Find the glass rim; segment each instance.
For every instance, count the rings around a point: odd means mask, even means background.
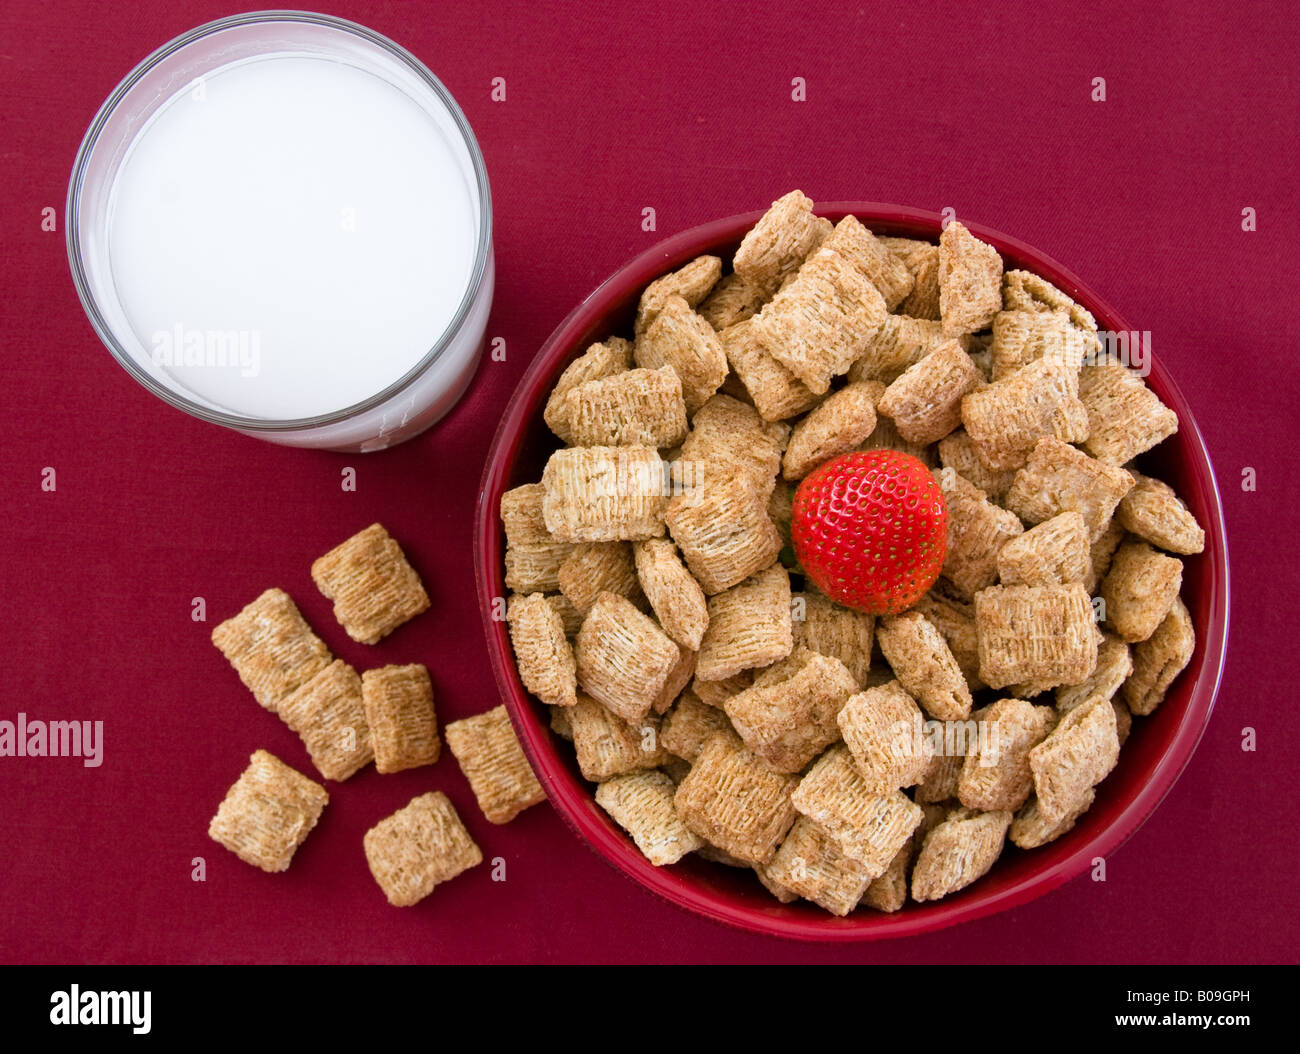
[[[65,214],[65,238],[72,276],[80,301],[97,335],[120,365],[154,395],[178,409],[208,422],[251,432],[276,432],[305,430],[345,421],[382,405],[418,380],[460,333],[482,287],[491,254],[492,216],[490,188],[483,156],[466,116],[444,85],[418,58],[389,38],[355,22],[320,13],[289,10],[268,10],[239,14],[207,22],[168,41],[145,57],[123,78],[97,111],[79,146],[69,183]],[[89,286],[81,253],[78,214],[86,168],[109,118],[129,92],[153,69],[195,41],[233,28],[272,22],[306,23],[351,34],[389,53],[413,72],[428,87],[447,110],[461,136],[473,167],[478,192],[479,228],[474,264],[461,301],[443,333],[412,368],[379,392],[339,410],[302,418],[279,420],[244,416],[207,407],[161,384],[135,361],[113,334]]]

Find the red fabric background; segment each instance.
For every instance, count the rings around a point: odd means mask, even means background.
[[[456,95],[478,133],[494,188],[499,285],[489,334],[507,339],[508,361],[484,364],[465,402],[429,435],[393,451],[362,457],[280,449],[188,418],[150,397],[113,363],[84,318],[68,275],[61,224],[66,181],[78,143],[97,106],[135,62],[173,35],[235,9],[217,3],[111,5],[18,1],[0,10],[3,213],[3,615],[0,619],[0,718],[103,719],[106,762],[89,770],[73,759],[0,759],[0,960],[53,962],[696,961],[878,962],[1295,960],[1298,939],[1294,827],[1294,558],[1283,541],[1296,535],[1291,414],[1296,393],[1296,14],[1286,5],[1077,4],[736,7],[725,22],[696,5],[340,3],[331,10],[393,37],[427,63]],[[271,878],[243,865],[204,836],[216,804],[258,746],[310,772],[298,738],[253,702],[207,639],[211,626],[272,584],[288,589],[333,650],[360,666],[420,660],[431,667],[443,722],[497,704],[471,587],[470,519],[489,435],[532,353],[567,311],[631,255],[662,237],[709,219],[759,207],[795,185],[817,199],[869,199],[956,211],[1031,242],[1070,267],[1152,338],[1202,422],[1223,490],[1235,584],[1229,660],[1218,707],[1190,768],[1151,820],[1110,862],[1105,884],[1083,877],[1021,909],[915,940],[822,949],[732,932],[663,904],[603,865],[543,804],[500,829],[484,822],[454,761],[386,778],[369,769],[341,787],[289,873]],[[448,792],[488,856],[507,860],[506,883],[477,868],[412,910],[389,909],[367,872],[360,839],[370,825],[430,786]],[[375,519],[403,542],[431,591],[433,610],[372,650],[349,642],[309,579],[310,560]],[[59,208],[59,233],[39,230],[43,206]],[[357,467],[357,493],[340,490],[340,469]],[[1106,77],[1108,101],[1089,101],[1092,77]],[[642,207],[657,209],[658,233],[641,232]],[[194,596],[206,598],[209,623],[189,619]],[[207,882],[190,881],[192,857],[207,858]],[[807,102],[790,101],[793,76],[807,78]],[[1242,467],[1257,469],[1258,491],[1242,493]],[[1257,729],[1258,751],[1241,751],[1242,727]],[[1244,206],[1258,210],[1258,231],[1240,230]],[[488,99],[495,76],[507,78],[507,101]],[[57,469],[57,492],[41,492],[43,467]]]

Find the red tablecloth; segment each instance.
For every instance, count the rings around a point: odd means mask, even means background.
[[[1296,15],[1286,4],[1046,5],[748,5],[725,20],[694,4],[602,4],[341,3],[331,10],[393,37],[427,63],[456,95],[477,132],[493,183],[499,280],[489,334],[506,338],[507,361],[484,364],[465,402],[431,433],[399,449],[363,457],[286,450],[196,422],[149,396],[115,364],[86,323],[68,274],[61,223],[66,181],[78,143],[97,106],[135,62],[174,34],[233,10],[218,3],[54,4],[12,0],[0,12],[3,209],[3,611],[0,615],[0,716],[104,721],[105,763],[93,770],[74,759],[0,759],[0,961],[708,961],[875,962],[1295,960],[1299,934],[1294,829],[1294,405],[1296,386]],[[1155,816],[1109,863],[1104,884],[1082,877],[1026,907],[920,939],[828,949],[735,933],[672,908],[626,881],[578,843],[546,804],[501,828],[485,823],[454,760],[392,777],[368,770],[342,786],[287,875],[265,876],[213,844],[204,832],[217,803],[258,746],[310,772],[299,739],[253,701],[207,638],[211,627],[271,584],[287,588],[335,653],[361,666],[421,660],[431,668],[443,722],[496,705],[471,582],[470,519],[487,442],[518,377],[553,326],[608,273],[654,240],[712,218],[760,207],[795,185],[816,198],[889,201],[956,212],[1020,237],[1067,264],[1152,338],[1199,417],[1222,483],[1235,581],[1230,656],[1218,707],[1190,767]],[[429,787],[447,791],[488,856],[506,860],[506,882],[479,867],[410,911],[388,908],[366,869],[360,838],[373,823]],[[372,650],[348,641],[308,577],[311,559],[376,519],[401,539],[430,589],[433,610]],[[41,209],[58,208],[59,232],[41,231]],[[340,489],[342,467],[357,468],[356,493]],[[806,77],[807,101],[791,101],[791,78]],[[202,596],[209,622],[191,621],[191,599]],[[641,231],[644,207],[656,208],[658,232]],[[506,102],[489,99],[494,77],[507,80]],[[1244,207],[1258,210],[1258,231],[1242,231]],[[1093,77],[1106,78],[1106,102],[1091,101]],[[1257,491],[1242,492],[1243,467],[1257,470]],[[191,881],[192,860],[206,857],[206,882]],[[44,468],[56,469],[57,491],[41,490]],[[1258,750],[1242,751],[1243,728],[1255,729]]]

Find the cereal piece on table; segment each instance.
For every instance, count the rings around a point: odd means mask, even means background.
[[[275,713],[285,698],[328,666],[332,658],[328,649],[309,626],[288,594],[273,587],[265,591],[236,615],[214,627],[210,637],[261,706]]]
[[[421,664],[387,666],[362,672],[362,700],[375,758],[376,769],[381,773],[390,773],[435,763],[440,755],[441,741],[437,726],[432,686],[427,669]]]
[[[663,687],[651,708],[654,714],[661,715],[669,709],[691,682],[694,676],[697,657],[697,652],[680,645],[676,645],[678,652],[678,660],[671,669]]]
[[[655,448],[642,446],[578,447],[555,451],[548,460],[543,473],[544,498],[543,509],[547,528],[558,541],[571,542],[638,540],[664,535],[664,515],[668,501],[664,463]]]
[[[1068,511],[1046,520],[1008,542],[998,553],[997,564],[1001,584],[1049,585],[1084,581],[1090,568],[1089,532],[1081,514],[1076,511]]]
[[[1128,541],[1121,545],[1115,554],[1099,592],[1104,602],[1105,622],[1118,636],[1131,644],[1148,639],[1165,618],[1177,598],[1182,579],[1182,561],[1158,552],[1144,541]]]
[[[817,395],[827,392],[831,379],[846,372],[863,351],[888,314],[880,292],[850,260],[834,250],[821,249],[812,255],[791,282],[777,293],[753,319],[754,335],[760,344]]]
[[[962,400],[960,416],[980,458],[992,469],[1015,469],[1021,467],[1044,436],[1073,441],[1080,438],[1079,432],[1086,434],[1087,418],[1077,394],[1079,371],[1049,359],[1039,359],[994,382],[967,395]]]
[[[673,497],[666,514],[667,529],[679,547],[688,567],[706,594],[715,595],[733,587],[771,564],[778,556],[782,543],[780,535],[767,513],[767,496],[753,489],[750,477],[741,469],[733,467],[717,478],[707,477],[689,491]]]
[[[1123,697],[1132,713],[1141,716],[1149,715],[1159,706],[1172,682],[1190,662],[1195,646],[1195,632],[1189,612],[1181,600],[1176,598],[1167,614],[1154,633],[1134,648],[1132,673],[1122,686]]]
[[[972,604],[938,594],[933,590],[918,600],[912,610],[924,615],[939,631],[947,643],[971,690],[975,691],[985,687],[978,674],[979,663],[977,635]]]
[[[840,454],[852,451],[869,437],[876,425],[876,400],[879,396],[878,385],[868,383],[850,384],[830,395],[794,427],[783,457],[783,474],[786,480],[793,481],[801,479],[821,463]]]
[[[663,632],[655,621],[641,612],[626,598],[603,591],[592,605],[575,640],[574,650],[578,685],[588,694],[625,720],[634,723],[644,719],[660,696],[669,678],[681,657],[677,645]]]
[[[979,456],[973,441],[962,427],[939,440],[938,451],[941,466],[951,468],[986,494],[989,499],[996,503],[1002,501],[1014,478],[1014,471],[993,469],[986,465]]]
[[[1047,312],[1021,310],[1001,311],[994,317],[992,325],[992,340],[989,348],[993,380],[1000,380],[1032,362],[1046,358],[1077,370],[1082,364],[1087,347],[1084,336],[1071,322],[1068,312],[1061,309]]]
[[[795,596],[793,627],[795,644],[838,660],[847,667],[859,686],[863,687],[869,669],[874,635],[875,619],[872,615],[840,606],[819,593],[810,591]]]
[[[740,275],[732,273],[721,278],[706,298],[696,308],[697,312],[720,333],[730,327],[749,319],[760,310],[765,299],[761,290]]]
[[[391,905],[401,907],[412,906],[428,896],[436,886],[481,863],[482,854],[463,824],[450,800],[440,792],[429,792],[418,797],[368,830],[363,839],[364,850],[372,875]]]
[[[917,857],[912,874],[912,897],[919,902],[936,900],[965,888],[988,872],[1000,855],[1013,817],[1009,811],[974,813],[962,808],[927,833]]]
[[[857,906],[874,876],[863,865],[844,854],[830,836],[805,817],[800,816],[769,863],[757,866],[761,876],[778,888],[793,892],[837,916],[845,916]]]
[[[956,340],[948,340],[938,346],[889,385],[879,403],[879,411],[893,420],[900,435],[909,442],[926,445],[942,439],[961,424],[962,397],[983,385],[983,376],[968,355]]]
[[[1153,447],[1178,430],[1177,416],[1146,385],[1141,376],[1121,363],[1109,362],[1085,367],[1079,373],[1079,396],[1087,411],[1089,432],[1083,447],[1100,461],[1119,466]]]
[[[584,617],[600,592],[611,592],[629,599],[636,603],[642,599],[631,543],[619,542],[578,543],[557,571],[559,588]]]
[[[676,756],[691,762],[695,760],[705,741],[715,732],[730,728],[730,722],[723,710],[703,703],[694,692],[688,690],[679,697],[675,704],[664,716],[660,729],[660,741],[664,748]]]
[[[598,785],[595,794],[596,803],[620,826],[631,835],[638,849],[655,867],[677,863],[682,857],[702,846],[704,841],[687,829],[677,815],[673,805],[675,786],[668,774],[657,771],[644,771],[616,776]]]
[[[994,586],[977,593],[974,600],[981,680],[994,689],[1020,683],[1037,682],[1045,688],[1063,684],[1078,684],[1088,677],[1096,667],[1099,636],[1090,599],[1081,582],[1064,585],[1024,586]]]
[[[751,230],[745,236],[734,257],[733,264],[735,271],[766,298],[776,291],[785,278],[796,271],[803,262],[829,234],[832,228],[832,222],[812,215],[813,202],[800,191],[795,190],[778,199]]]
[[[845,702],[858,691],[857,681],[840,661],[801,647],[756,676],[753,686],[727,699],[723,709],[746,746],[777,772],[798,772],[840,736],[837,717]]]
[[[1048,313],[1064,309],[1072,322],[1094,346],[1096,342],[1097,324],[1092,314],[1045,279],[1031,272],[1023,270],[1011,270],[1004,273],[1002,286],[1003,304],[1007,311],[1032,311]]]
[[[659,312],[638,339],[634,351],[634,359],[639,367],[657,369],[666,365],[672,367],[679,376],[687,414],[693,414],[718,390],[728,374],[728,362],[717,334],[709,323],[695,313],[684,299],[677,295],[670,295],[665,300]]]
[[[930,743],[918,733],[923,725],[923,715],[913,698],[894,680],[882,686],[868,689],[850,698],[840,711],[838,722],[844,740],[869,790],[876,794],[885,794],[919,783],[926,774],[931,758]]]
[[[721,277],[722,263],[717,256],[703,255],[689,262],[679,269],[656,280],[646,287],[640,299],[635,324],[635,333],[639,338],[659,314],[668,298],[675,295],[681,297],[690,308],[694,309],[707,297]]]
[[[664,632],[679,645],[698,652],[708,621],[707,600],[702,588],[684,565],[673,542],[666,539],[652,539],[635,543],[633,551],[636,573],[642,589]]]
[[[945,335],[952,336],[986,329],[1002,306],[1001,285],[1004,265],[996,249],[974,237],[963,224],[953,219],[946,227],[940,237],[938,271],[940,310]]]
[[[889,315],[870,339],[863,351],[850,367],[847,376],[850,382],[876,380],[888,385],[898,378],[905,370],[919,362],[945,340],[940,321],[914,318],[904,315]],[[959,343],[968,339],[961,337]]]
[[[952,469],[944,468],[934,472],[948,508],[947,546],[942,575],[964,601],[996,582],[998,553],[1009,541],[1022,533],[1024,528],[1015,513],[994,505],[980,490]]]
[[[799,781],[797,776],[775,773],[766,763],[746,749],[734,732],[717,732],[704,743],[690,772],[677,789],[674,805],[685,826],[717,848],[753,865],[769,862],[797,816],[789,797]]]
[[[572,553],[573,543],[552,540],[545,543],[535,545],[507,546],[505,553],[505,581],[507,588],[516,593],[549,592],[559,589],[559,568]]]
[[[694,416],[691,432],[681,446],[678,460],[684,492],[700,487],[707,487],[711,481],[725,475],[732,469],[742,470],[750,480],[754,490],[765,496],[771,488],[780,466],[782,450],[789,431],[785,424],[764,421],[756,409],[728,396],[718,395],[710,399]]]
[[[320,785],[296,771],[265,750],[257,750],[251,755],[249,765],[228,791],[209,827],[208,836],[250,864],[272,874],[287,870],[295,852],[315,826],[328,800],[328,794]]]
[[[958,799],[968,808],[986,811],[1014,811],[1023,805],[1033,790],[1033,776],[1029,764],[1029,752],[1048,736],[1057,718],[1050,707],[1038,706],[1021,699],[1003,698],[985,708],[982,721],[989,729],[986,742],[979,743],[965,759],[958,782]]]
[[[892,913],[901,909],[907,901],[908,874],[914,845],[910,838],[896,854],[882,874],[871,881],[860,902],[860,906],[865,906],[881,912]]]
[[[735,586],[710,598],[708,603],[709,621],[697,658],[697,679],[704,681],[724,680],[749,669],[765,667],[788,656],[793,648],[791,597],[788,572],[779,564],[774,564]]]
[[[1099,783],[1115,766],[1120,749],[1115,711],[1108,699],[1095,695],[1065,715],[1046,739],[1031,750],[1029,756],[1039,811],[1046,822],[1055,823],[1062,820],[1077,808],[1089,789]]]
[[[748,393],[760,415],[767,421],[781,420],[806,411],[818,402],[818,396],[759,344],[750,318],[722,329],[719,334],[728,362]]]
[[[1203,552],[1206,535],[1193,515],[1171,487],[1161,481],[1129,470],[1136,482],[1134,486],[1121,500],[1116,511],[1116,518],[1125,529],[1165,550],[1182,555],[1190,555]]]
[[[1102,532],[1091,542],[1089,556],[1089,571],[1085,578],[1085,585],[1089,592],[1093,593],[1108,571],[1115,552],[1126,536],[1125,529],[1117,518],[1112,517]]]
[[[610,338],[604,342],[593,344],[564,370],[551,392],[543,414],[545,422],[552,432],[567,444],[572,442],[568,413],[567,397],[569,392],[583,383],[611,376],[628,369],[631,364],[632,344],[620,338]]]
[[[446,726],[446,738],[450,749],[471,786],[483,814],[492,824],[508,823],[522,811],[544,800],[545,794],[521,748],[503,704],[481,714],[452,722]]]
[[[848,214],[836,224],[833,231],[820,245],[819,249],[832,249],[851,261],[868,278],[881,294],[889,311],[893,312],[912,291],[915,282],[906,265],[854,216]]]
[[[569,708],[560,706],[548,706],[549,718],[549,728],[562,739],[572,742],[574,737],[572,724],[569,715]]]
[[[876,628],[876,640],[902,688],[918,702],[929,716],[944,721],[963,719],[969,716],[972,703],[971,691],[953,653],[938,628],[919,612],[910,611],[903,614],[883,618]]]
[[[1017,813],[1010,827],[1009,836],[1013,844],[1023,849],[1033,849],[1049,843],[1069,832],[1078,820],[1091,806],[1095,798],[1095,791],[1090,788],[1064,818],[1050,822],[1045,819],[1038,808],[1037,799],[1031,797]]]
[[[1119,501],[1133,487],[1132,477],[1124,469],[1101,462],[1054,437],[1048,436],[1038,441],[1023,468],[1018,471],[1006,496],[1006,507],[1028,523],[1037,524],[1069,510],[1081,512],[1088,528],[1090,542],[1095,542],[1105,530]]]
[[[355,670],[342,660],[336,660],[282,702],[278,712],[287,725],[299,734],[316,768],[328,779],[344,781],[375,758],[362,698],[362,682]]]
[[[628,723],[588,696],[579,693],[576,705],[568,710],[579,768],[584,778],[598,783],[620,774],[656,768],[670,759],[660,742],[658,727],[651,721],[636,725]]]
[[[1096,665],[1090,676],[1078,685],[1058,687],[1055,692],[1055,706],[1059,717],[1096,695],[1111,699],[1133,670],[1133,659],[1129,645],[1110,633],[1103,633],[1103,638],[1098,647],[1098,656]]]
[[[880,237],[880,241],[892,252],[902,260],[914,280],[913,289],[897,308],[900,314],[926,320],[941,320],[939,285],[939,245],[920,240],[898,237]]]
[[[692,684],[691,689],[699,699],[707,705],[725,710],[725,700],[749,687],[753,682],[753,670],[744,670],[730,677],[713,681],[704,681],[699,678],[697,665],[697,674]]]
[[[520,678],[527,690],[549,705],[571,707],[576,702],[576,664],[572,648],[565,633],[562,617],[549,600],[537,592],[526,596],[512,595],[507,606],[507,623]]]
[[[398,544],[379,523],[371,525],[314,562],[311,569],[312,578],[324,596],[334,601],[335,617],[352,639],[362,643],[374,644],[410,619],[428,609],[429,599],[421,581]]]
[[[680,378],[672,367],[666,365],[656,369],[633,369],[579,385],[568,393],[566,409],[575,446],[645,445],[660,448],[675,446],[686,437],[688,426]]]
[[[865,867],[873,877],[881,874],[921,821],[922,809],[895,788],[883,793],[871,785],[855,764],[848,748],[841,744],[828,750],[814,763],[792,794],[791,802],[797,810],[827,832],[843,852]]]

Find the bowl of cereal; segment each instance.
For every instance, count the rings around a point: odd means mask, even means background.
[[[1223,665],[1228,613],[1227,549],[1214,471],[1185,401],[1141,334],[1057,262],[1010,236],[922,211],[872,203],[814,204],[796,190],[765,211],[723,219],[674,236],[623,266],[561,322],[523,377],[499,425],[485,466],[475,527],[476,580],[494,673],[519,738],[553,804],[576,834],[619,871],[675,904],[731,926],[792,939],[847,941],[917,934],[1006,909],[1051,891],[1116,849],[1150,816],[1189,761],[1210,717]],[[906,610],[879,614],[838,602],[835,587],[800,566],[790,543],[804,481],[846,465],[854,469],[873,451],[930,472],[944,498],[947,536],[940,578]]]

